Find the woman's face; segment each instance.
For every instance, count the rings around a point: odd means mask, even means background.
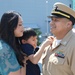
[[[19,18],[17,26],[15,30],[14,31],[15,37],[19,37],[23,36],[23,32],[24,30],[22,17],[19,16]]]

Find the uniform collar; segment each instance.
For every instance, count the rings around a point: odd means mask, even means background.
[[[63,39],[59,40],[56,39],[56,37],[52,45],[52,49],[54,49],[60,45],[60,44],[64,46],[66,45],[73,34],[72,30],[70,30]]]
[[[59,45],[61,42],[61,40],[56,40],[56,45]]]
[[[73,31],[71,29],[62,40],[61,43],[61,44],[65,46],[68,42],[73,34]]]

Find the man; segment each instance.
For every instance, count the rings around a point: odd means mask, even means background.
[[[50,31],[52,32],[55,37],[55,39],[52,45],[53,46],[48,46],[45,50],[45,52],[43,58],[43,75],[75,75],[75,34],[72,30],[73,26],[75,22],[75,11],[70,8],[64,4],[59,2],[56,2],[54,5],[53,9],[50,16],[47,17],[51,18],[50,27],[51,27]]]

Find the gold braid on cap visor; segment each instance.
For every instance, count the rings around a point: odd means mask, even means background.
[[[70,18],[70,16],[60,12],[54,11],[52,11],[52,13],[59,14],[68,18]]]

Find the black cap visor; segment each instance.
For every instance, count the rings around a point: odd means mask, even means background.
[[[48,16],[48,18],[53,18],[51,17],[60,18],[66,18],[64,16],[56,14],[50,14],[52,15]]]

